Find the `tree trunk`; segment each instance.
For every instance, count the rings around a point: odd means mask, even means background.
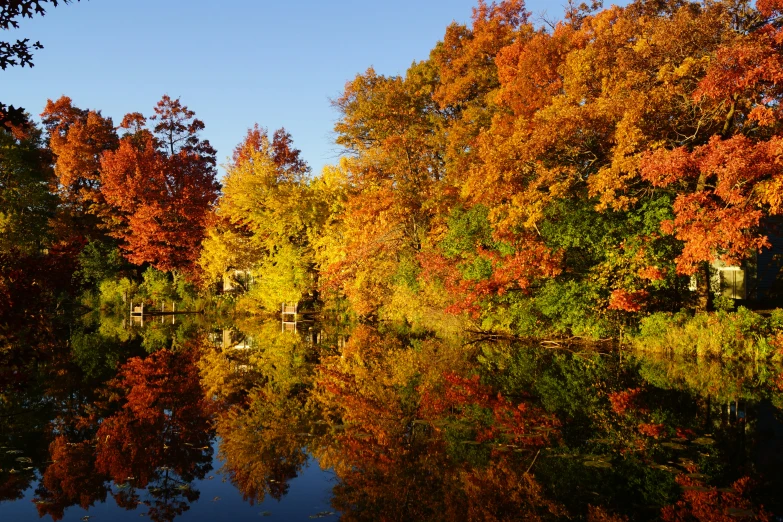
[[[696,291],[697,297],[696,312],[706,312],[712,309],[712,302],[710,288],[710,263],[706,262],[701,262],[699,265],[699,269],[696,273]]]
[[[696,312],[708,312],[711,308],[710,277],[710,263],[706,261],[699,263],[699,267],[696,273],[697,291],[697,301]],[[705,172],[701,172],[696,187],[696,192],[701,192],[705,190],[707,177]]]

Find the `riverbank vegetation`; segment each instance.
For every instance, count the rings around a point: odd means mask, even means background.
[[[198,310],[217,300],[242,313],[276,313],[282,302],[342,300],[356,319],[366,323],[393,322],[415,331],[433,330],[446,334],[469,330],[529,338],[616,339],[632,331],[632,343],[703,354],[772,355],[780,327],[777,311],[769,321],[744,310],[693,316],[733,305],[710,285],[716,263],[745,267],[749,305],[752,263],[777,240],[783,188],[780,97],[783,93],[782,3],[774,1],[657,2],[638,0],[625,7],[570,4],[561,21],[548,23],[529,15],[521,0],[477,4],[470,24],[452,23],[428,56],[398,76],[384,76],[371,68],[350,80],[332,103],[337,111],[336,142],[345,152],[338,163],[313,174],[284,128],[271,133],[256,124],[234,151],[221,186],[217,179],[215,150],[200,135],[205,126],[180,100],[164,95],[149,117],[131,112],[118,125],[96,109],[77,108],[67,96],[46,104],[40,129],[29,117],[0,129],[2,188],[0,204],[1,293],[8,301],[15,288],[41,286],[37,265],[49,267],[47,277],[60,285],[49,298],[35,297],[36,306],[121,307],[136,299],[156,304],[177,299]]]

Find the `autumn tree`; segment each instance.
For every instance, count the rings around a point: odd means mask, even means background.
[[[150,119],[155,125],[149,130],[146,118],[137,113],[126,115],[121,125],[126,131],[116,151],[108,151],[101,157],[101,193],[112,210],[112,235],[120,240],[120,246],[129,261],[137,264],[148,263],[162,270],[192,270],[200,249],[200,240],[204,237],[210,209],[217,199],[219,185],[216,180],[215,151],[208,142],[198,136],[205,126],[180,100],[164,95]]]
[[[257,125],[248,131],[246,138],[234,151],[233,162],[228,166],[224,184],[223,195],[215,211],[215,220],[204,242],[204,249],[199,263],[210,281],[229,276],[236,269],[253,275],[254,283],[247,298],[258,307],[274,310],[284,301],[298,301],[302,295],[315,289],[315,275],[311,242],[318,224],[320,202],[314,199],[309,186],[309,168],[294,145],[290,134],[283,129],[276,130],[271,139],[266,130]]]
[[[41,117],[48,136],[48,144],[53,156],[56,182],[52,185],[60,200],[53,226],[58,237],[67,240],[105,240],[108,217],[108,210],[101,189],[100,159],[104,152],[116,149],[118,145],[118,138],[111,118],[104,118],[99,111],[76,108],[69,97],[63,96],[56,101],[48,100]]]
[[[440,189],[444,175],[443,136],[439,128],[444,118],[431,97],[438,73],[430,62],[422,62],[411,67],[405,77],[385,77],[370,69],[347,84],[343,95],[333,102],[342,114],[335,128],[338,133],[337,143],[345,147],[348,157],[340,166],[347,178],[346,199],[342,215],[345,256],[332,265],[323,267],[327,275],[326,281],[329,286],[338,288],[348,296],[357,311],[363,315],[374,315],[383,303],[388,301],[393,291],[391,281],[402,265],[415,263],[415,257],[425,244],[434,219],[442,213],[448,197]]]
[[[719,259],[735,265],[762,248],[769,248],[768,231],[762,228],[765,217],[783,213],[780,196],[783,179],[778,168],[781,152],[781,115],[779,107],[782,92],[779,86],[781,75],[779,7],[775,2],[760,2],[755,10],[744,4],[726,2],[703,8],[706,13],[714,12],[721,25],[721,34],[704,60],[703,71],[688,94],[698,110],[700,127],[686,140],[679,140],[644,154],[641,163],[641,175],[655,186],[675,190],[674,219],[664,222],[664,230],[685,242],[682,252],[676,259],[678,272],[685,274],[699,273],[701,309],[707,306],[708,263]]]
[[[444,256],[440,245],[448,233],[450,218],[478,201],[463,201],[475,190],[465,178],[484,148],[479,139],[499,114],[510,112],[500,102],[501,82],[497,63],[504,49],[535,34],[522,2],[506,1],[489,4],[480,1],[470,26],[452,24],[427,61],[413,64],[404,77],[381,77],[371,69],[347,83],[344,94],[334,102],[343,115],[334,128],[339,132],[337,142],[346,148],[349,158],[345,165],[351,185],[343,213],[345,257],[325,269],[327,282],[340,287],[361,315],[393,314],[397,303],[428,303],[443,307],[455,304],[453,311],[478,311],[483,296],[531,286],[532,279],[551,276],[557,269],[554,254],[532,232],[502,238],[509,248],[492,252],[468,243],[468,252],[453,252]],[[466,266],[475,262],[491,269],[493,282],[479,281],[485,278],[452,272],[464,253]],[[507,193],[509,185],[498,184],[487,188],[494,193]],[[447,286],[452,302],[443,304],[441,286]]]
[[[500,85],[497,60],[502,49],[526,37],[533,30],[523,0],[504,0],[490,3],[480,0],[473,10],[471,25],[452,23],[446,30],[443,40],[431,51],[430,60],[437,67],[438,81],[432,94],[432,99],[449,117],[447,148],[447,160],[452,175],[460,176],[459,171],[465,169],[470,163],[471,152],[475,149],[475,139],[481,130],[489,126],[494,115],[499,109],[495,99]]]
[[[75,107],[69,97],[63,96],[55,101],[49,100],[41,116],[49,137],[49,146],[55,156],[55,172],[59,181],[58,191],[65,202],[72,205],[85,205],[98,199],[100,192],[100,159],[104,152],[116,149],[118,142],[112,118],[105,118],[97,111]]]

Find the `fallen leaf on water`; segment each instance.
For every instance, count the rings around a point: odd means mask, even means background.
[[[675,468],[665,465],[657,464],[655,464],[650,466],[651,468],[669,472],[680,473],[680,471]]]
[[[670,442],[665,442],[661,444],[661,446],[676,450],[683,450],[687,449],[687,447],[681,444]]]

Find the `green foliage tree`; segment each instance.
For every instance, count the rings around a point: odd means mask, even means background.
[[[49,191],[49,185],[52,181],[53,175],[46,151],[41,140],[41,133],[37,129],[31,130],[27,137],[18,139],[11,132],[0,129],[0,252],[19,251],[26,254],[38,253],[47,246],[50,239],[49,219],[53,216],[57,200]]]

